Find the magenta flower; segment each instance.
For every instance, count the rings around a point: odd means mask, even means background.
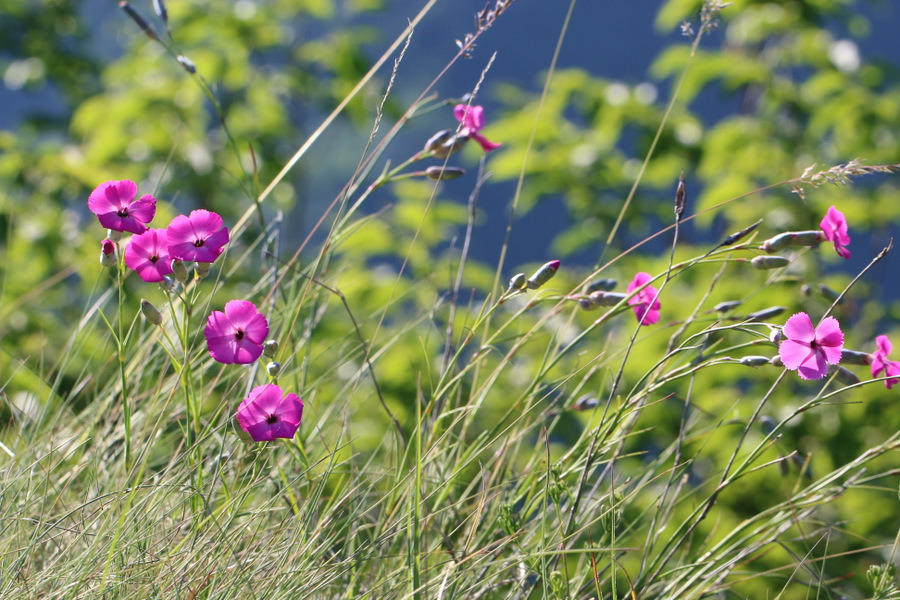
[[[204,332],[207,342],[208,350],[213,359],[224,364],[249,364],[258,359],[263,350],[263,344],[269,331],[265,316],[258,312],[257,308],[252,302],[241,300],[233,300],[226,303],[224,312],[214,311],[210,314]]]
[[[200,209],[191,212],[189,216],[180,215],[174,218],[167,228],[168,244],[168,251],[171,258],[176,259],[206,263],[213,263],[223,251],[225,245],[229,240],[228,228],[224,227],[222,217],[216,213]]]
[[[482,135],[478,133],[484,126],[483,106],[468,106],[465,104],[457,104],[454,108],[454,116],[463,126],[460,132],[460,136],[464,136],[475,140],[482,148],[486,153],[499,147],[503,144],[490,142]]]
[[[834,244],[837,254],[845,259],[849,259],[851,255],[850,251],[846,247],[850,242],[847,222],[843,214],[832,205],[819,225],[826,239]]]
[[[785,338],[779,346],[779,354],[785,367],[790,370],[796,370],[803,380],[822,379],[827,373],[827,364],[838,364],[841,359],[844,337],[837,320],[833,317],[824,318],[815,329],[808,314],[803,311],[790,317],[782,328],[782,332]]]
[[[88,206],[91,211],[98,216],[101,225],[108,229],[121,232],[142,233],[148,229],[148,223],[153,219],[156,209],[156,201],[152,195],[145,195],[134,201],[137,190],[136,184],[129,180],[105,182],[92,191],[89,197]]]
[[[137,272],[138,276],[145,282],[162,282],[165,275],[172,273],[171,261],[167,251],[167,234],[165,229],[149,229],[145,233],[133,236],[126,246],[124,254],[124,262],[128,267]]]
[[[876,338],[876,351],[870,355],[871,361],[871,371],[873,377],[879,377],[883,371],[884,376],[893,377],[885,380],[885,385],[889,389],[900,380],[891,376],[895,375],[900,376],[900,362],[889,360],[887,357],[891,351],[892,347],[890,340],[886,335],[881,335]]]
[[[628,304],[633,307],[636,317],[641,325],[649,325],[657,323],[659,319],[659,310],[661,307],[658,297],[658,289],[648,285],[628,299]],[[626,290],[630,294],[635,290],[643,286],[653,279],[648,273],[642,272],[638,272]]]
[[[291,439],[295,434],[301,421],[303,408],[303,402],[296,394],[290,393],[283,396],[280,386],[273,384],[268,384],[254,388],[248,397],[242,401],[235,416],[242,430],[248,433],[255,442],[271,441],[277,438]]]

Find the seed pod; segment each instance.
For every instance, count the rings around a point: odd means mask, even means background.
[[[159,326],[162,321],[162,316],[158,309],[146,299],[141,299],[141,311],[146,320],[152,325]]]
[[[674,210],[676,218],[676,221],[680,220],[685,209],[686,201],[686,193],[684,181],[685,181],[684,171],[682,170],[678,184],[676,189]]]
[[[810,231],[786,232],[778,235],[763,242],[762,249],[769,253],[777,252],[788,247],[809,247],[814,246],[824,240],[824,235],[820,230]]]
[[[784,267],[790,263],[789,259],[781,256],[756,256],[749,262],[756,268],[760,270],[774,269]]]
[[[456,167],[449,167],[431,166],[425,169],[425,174],[429,179],[436,180],[451,180],[459,178],[466,173],[464,169]]]
[[[140,13],[125,0],[119,1],[119,6],[142,30],[148,37],[155,41],[159,41],[159,37],[155,29],[144,19]]]
[[[560,260],[554,260],[546,263],[535,272],[526,282],[526,284],[529,289],[535,290],[541,287],[555,275],[560,265]]]

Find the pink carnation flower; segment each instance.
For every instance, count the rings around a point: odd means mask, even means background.
[[[850,251],[846,247],[850,242],[850,238],[848,234],[848,224],[843,214],[832,205],[819,225],[827,240],[833,242],[837,254],[845,259],[849,259],[851,255]]]
[[[216,213],[200,209],[191,212],[189,216],[181,215],[175,217],[167,228],[168,246],[169,255],[174,259],[207,263],[213,263],[224,249],[229,240],[228,228],[224,227],[222,217]]]
[[[460,136],[468,137],[476,141],[486,153],[499,147],[503,144],[490,142],[482,135],[478,133],[485,125],[483,110],[483,106],[468,106],[465,104],[457,104],[454,108],[454,116],[463,126],[460,132]]]
[[[124,261],[127,266],[136,272],[141,279],[146,282],[162,282],[165,275],[172,273],[171,261],[167,251],[167,237],[165,229],[149,229],[145,233],[133,236],[126,246],[124,254]]]
[[[892,377],[884,381],[885,385],[889,389],[900,380],[893,375],[900,376],[900,362],[889,360],[887,357],[891,351],[892,347],[890,340],[886,335],[881,335],[876,338],[876,351],[870,355],[871,359],[871,371],[873,377],[879,377],[882,373],[887,377]]]
[[[277,438],[291,439],[295,434],[301,422],[303,408],[303,401],[295,394],[291,393],[283,395],[281,388],[273,383],[254,388],[248,397],[243,400],[236,413],[235,417],[241,429],[249,434],[255,442],[271,441]]]
[[[838,364],[841,359],[844,337],[837,320],[833,317],[828,317],[822,320],[818,327],[814,328],[808,313],[800,312],[789,318],[783,327],[782,332],[785,338],[779,346],[779,354],[785,367],[790,370],[797,370],[801,378],[807,380],[820,379],[826,376],[828,364]]]
[[[148,229],[148,223],[153,219],[156,209],[156,201],[152,195],[145,195],[134,201],[137,190],[136,184],[129,180],[105,182],[92,191],[88,200],[88,207],[98,218],[101,225],[108,229],[121,232],[142,233]]]
[[[641,325],[649,325],[658,323],[661,305],[658,296],[658,290],[649,285],[628,299],[628,304],[633,307],[636,317]],[[647,272],[638,272],[626,290],[630,294],[635,290],[643,286],[653,279]]]
[[[210,314],[204,332],[209,352],[213,359],[224,364],[250,364],[259,358],[263,350],[263,344],[268,334],[269,330],[265,316],[258,312],[257,308],[252,302],[241,300],[233,300],[226,303],[224,312],[214,311]]]

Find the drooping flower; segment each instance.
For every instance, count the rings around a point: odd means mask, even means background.
[[[482,148],[486,152],[497,148],[503,144],[491,142],[478,132],[485,126],[483,107],[479,105],[475,105],[469,106],[465,104],[457,104],[454,108],[454,116],[463,126],[459,135],[463,137],[468,137],[476,141]]]
[[[648,285],[628,299],[628,304],[633,307],[636,317],[641,325],[649,325],[657,323],[659,319],[659,311],[661,307],[658,290]],[[630,294],[643,286],[653,279],[647,272],[638,272],[626,290]]]
[[[224,364],[251,364],[262,354],[263,346],[269,331],[265,316],[257,311],[257,307],[251,302],[243,300],[232,300],[225,305],[224,312],[214,311],[210,314],[204,332],[209,352],[213,359]]]
[[[229,240],[229,234],[219,214],[202,209],[191,211],[190,216],[180,215],[174,218],[167,228],[168,244],[168,250],[170,258],[205,263],[213,263],[223,251],[225,245]]]
[[[887,357],[891,351],[892,347],[890,340],[886,335],[881,335],[876,337],[876,350],[870,355],[871,359],[871,372],[873,377],[880,377],[882,373],[886,376],[892,378],[884,380],[885,386],[889,389],[899,381],[900,379],[892,376],[896,375],[900,378],[900,362],[889,360]]]
[[[235,417],[241,429],[248,433],[255,442],[271,441],[277,438],[291,439],[295,434],[301,421],[303,408],[303,403],[300,397],[292,393],[284,395],[280,387],[274,383],[255,387],[242,402],[236,412]]]
[[[840,363],[844,337],[836,318],[830,317],[823,319],[815,329],[808,314],[803,311],[789,318],[781,330],[785,338],[779,345],[779,354],[785,367],[790,370],[797,370],[801,378],[808,380],[820,379],[826,376],[828,363],[834,365]]]
[[[820,224],[821,229],[824,234],[826,239],[834,244],[837,254],[845,259],[849,259],[851,255],[850,251],[846,247],[850,242],[850,238],[848,234],[848,224],[843,214],[833,206],[831,206],[822,220]]]
[[[171,261],[167,249],[167,233],[165,229],[149,229],[145,233],[133,236],[126,246],[124,254],[124,262],[128,267],[137,272],[138,276],[145,282],[161,282],[167,274],[172,273]]]
[[[91,193],[88,200],[88,207],[98,218],[101,225],[110,230],[122,232],[126,231],[137,234],[142,233],[148,229],[148,223],[153,219],[156,209],[156,199],[151,195],[145,195],[134,201],[137,190],[136,184],[128,179],[121,181],[108,181],[95,188]]]

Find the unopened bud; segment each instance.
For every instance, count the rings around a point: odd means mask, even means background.
[[[764,241],[761,248],[768,253],[777,252],[788,247],[800,247],[805,246],[809,247],[814,246],[824,240],[824,234],[818,230],[813,231],[786,232]]]
[[[424,149],[429,152],[434,153],[454,136],[454,130],[446,129],[438,132],[426,141]]]
[[[836,375],[837,379],[846,385],[854,385],[860,383],[859,377],[854,373],[839,365],[833,365],[829,368],[833,369]]]
[[[777,367],[783,367],[784,365],[781,358],[780,354],[775,354],[770,360],[770,364]]]
[[[263,345],[263,351],[264,355],[270,358],[274,357],[278,351],[279,343],[275,340],[267,340]]]
[[[526,282],[527,288],[534,290],[539,289],[553,277],[557,271],[560,265],[560,260],[554,260],[546,263],[537,270]]]
[[[612,291],[617,285],[617,280],[607,278],[603,278],[594,281],[588,284],[585,289],[585,293],[589,294],[596,291]]]
[[[175,279],[183,284],[187,282],[189,277],[189,273],[187,268],[183,261],[179,259],[173,259],[171,266]]]
[[[627,295],[622,293],[606,292],[598,291],[590,294],[589,297],[591,302],[598,306],[614,306],[626,299]]]
[[[459,151],[465,144],[469,140],[468,136],[454,135],[452,137],[432,151],[432,154],[437,158],[443,159]]]
[[[464,169],[456,167],[449,167],[431,166],[425,169],[425,174],[429,179],[436,180],[451,180],[459,178],[466,173]]]
[[[166,275],[163,279],[159,284],[160,289],[166,292],[171,292],[175,288],[176,282],[170,275]]]
[[[727,246],[735,244],[757,228],[761,224],[762,220],[761,218],[759,221],[744,229],[731,234],[724,239],[720,246]]]
[[[141,299],[141,311],[146,320],[152,325],[159,326],[162,321],[162,316],[158,309],[146,299]]]
[[[727,301],[721,302],[714,306],[713,310],[721,313],[728,312],[736,308],[742,304],[742,301],[737,300],[733,301]]]
[[[107,232],[106,240],[107,239],[113,242],[119,242],[122,238],[122,232],[110,229]]]
[[[758,367],[770,364],[771,357],[761,356],[746,356],[739,359],[739,363],[746,366]]]
[[[785,311],[785,308],[780,306],[773,306],[747,315],[746,320],[751,321],[765,321],[781,314]]]
[[[842,363],[860,365],[870,365],[872,361],[871,355],[866,353],[847,349],[842,349],[840,362]]]
[[[597,406],[598,402],[599,402],[597,397],[591,394],[587,394],[579,397],[573,404],[571,409],[579,411],[591,409]]]
[[[777,424],[775,420],[771,417],[767,415],[760,416],[759,422],[763,432],[767,434],[773,432]]]
[[[178,55],[177,58],[178,63],[190,74],[196,74],[196,68],[195,64],[192,60],[187,57],[183,55]]]
[[[119,2],[119,6],[142,30],[148,37],[155,41],[159,41],[159,37],[155,29],[141,16],[139,12],[126,1],[123,0]]]
[[[266,369],[269,376],[273,377],[277,376],[281,369],[281,365],[278,362],[272,361],[267,364]]]
[[[112,267],[117,265],[116,246],[114,242],[108,239],[104,239],[101,243],[100,265],[104,267]]]
[[[526,277],[524,273],[518,273],[511,278],[509,282],[509,286],[507,291],[521,290],[526,284]]]
[[[756,268],[760,270],[774,269],[784,267],[790,263],[789,259],[779,256],[756,256],[749,262]]]
[[[674,210],[676,218],[676,220],[680,220],[686,205],[686,195],[684,170],[682,170],[679,182],[676,189]]]
[[[196,268],[197,276],[201,279],[206,278],[210,272],[211,264],[203,262],[196,263]]]

